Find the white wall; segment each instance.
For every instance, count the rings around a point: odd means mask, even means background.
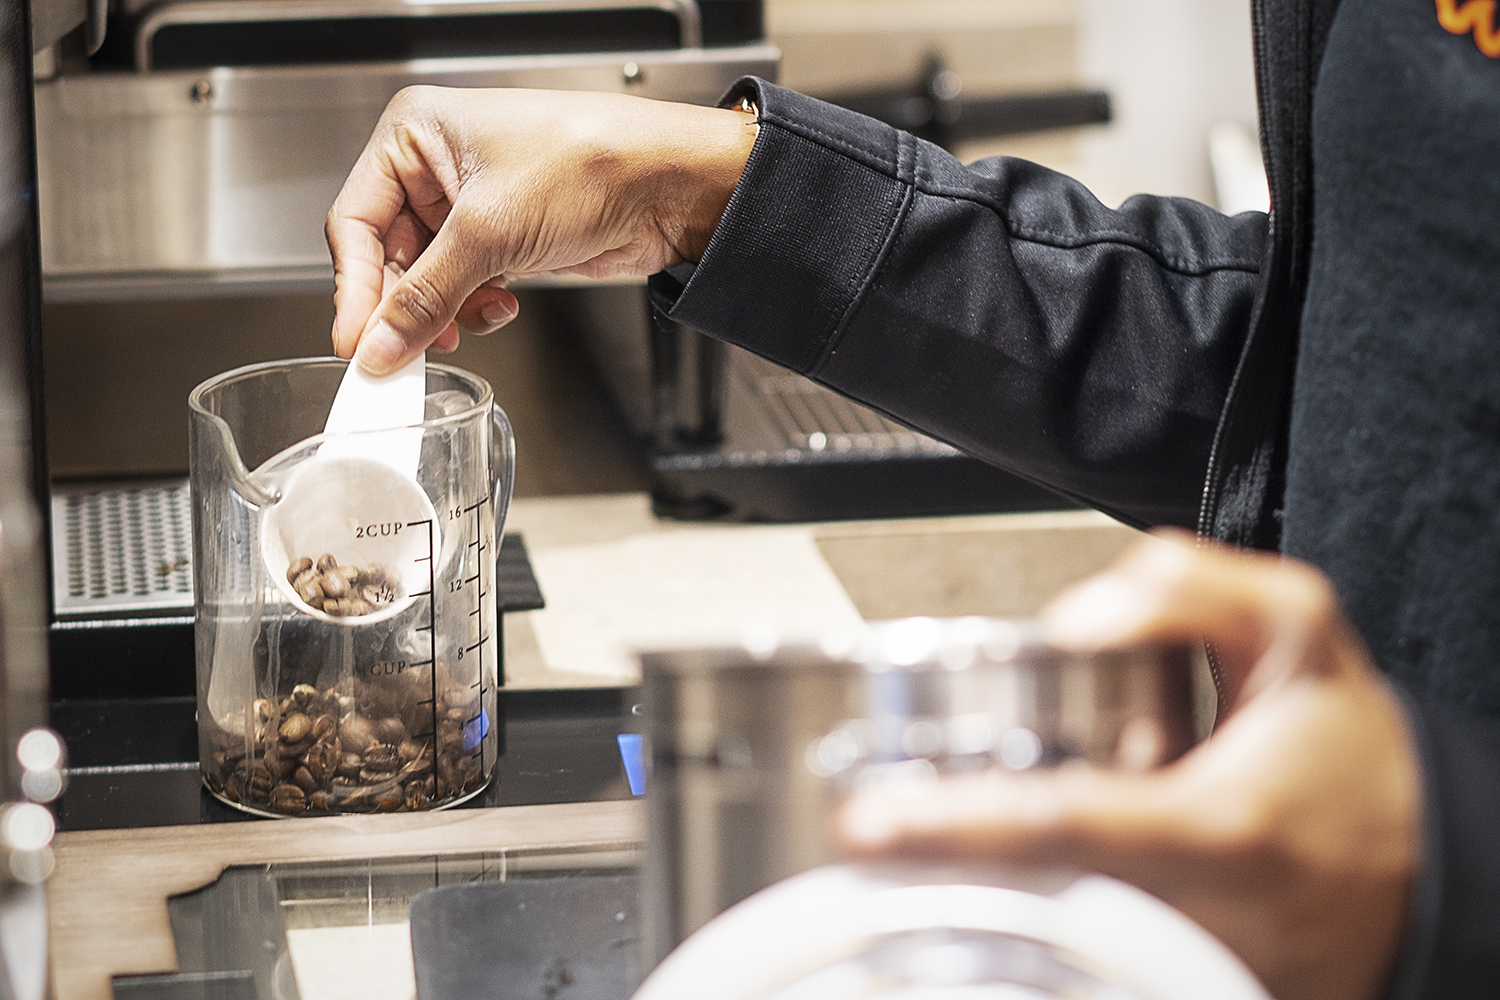
[[[1074,173],[1110,205],[1138,192],[1184,195],[1213,203],[1206,138],[1209,127],[1222,120],[1234,120],[1255,131],[1256,107],[1248,0],[1078,0],[1079,75],[1085,81],[1111,89],[1117,119],[1111,128],[1089,132],[1076,143]]]
[[[783,81],[789,86],[821,95],[914,79],[927,52],[936,51],[965,78],[965,91],[976,95],[1083,85],[1102,85],[1114,94],[1116,121],[1111,126],[968,144],[957,151],[965,161],[996,154],[1023,156],[1077,176],[1110,205],[1138,192],[1183,195],[1213,202],[1207,147],[1207,131],[1219,121],[1236,121],[1254,131],[1256,115],[1248,0],[767,0],[768,33],[784,48]]]

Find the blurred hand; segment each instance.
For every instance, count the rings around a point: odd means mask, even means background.
[[[1272,556],[1193,548],[1190,537],[1145,540],[1109,570],[1061,595],[1042,616],[1049,640],[1069,648],[1094,649],[1150,640],[1209,640],[1220,656],[1228,715],[1212,738],[1174,764],[1153,773],[1133,774],[1067,767],[1049,772],[945,779],[925,789],[874,790],[855,797],[840,816],[840,839],[857,856],[901,855],[1073,866],[1114,876],[1150,891],[1191,917],[1240,955],[1279,1000],[1368,1000],[1379,994],[1401,940],[1420,846],[1420,780],[1417,760],[1401,709],[1341,612],[1330,584],[1312,568]]]
[[[326,232],[336,272],[334,351],[378,374],[392,370],[422,349],[453,350],[461,330],[487,334],[513,319],[519,305],[504,285],[517,277],[549,273],[639,277],[701,256],[747,161],[757,130],[749,113],[652,101],[620,95],[517,90],[465,90],[415,86],[396,94],[327,217]]]

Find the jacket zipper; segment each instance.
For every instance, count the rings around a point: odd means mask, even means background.
[[[1268,136],[1272,133],[1265,118],[1276,111],[1268,98],[1268,62],[1265,0],[1256,0],[1252,5],[1252,26],[1256,73],[1256,86],[1262,124],[1260,140],[1268,187],[1272,197],[1268,218],[1266,275],[1274,274],[1272,268],[1277,264],[1278,208],[1276,202],[1278,171],[1276,161],[1270,154]],[[1238,370],[1226,396],[1223,413],[1210,450],[1198,524],[1197,536],[1200,545],[1213,539],[1213,526],[1220,499],[1219,476],[1223,441],[1228,429],[1239,387]],[[1222,663],[1214,645],[1205,643],[1205,652],[1216,694],[1217,718],[1223,718],[1226,710]],[[1265,305],[1262,301],[1254,317],[1241,358],[1248,358],[1259,328]]]

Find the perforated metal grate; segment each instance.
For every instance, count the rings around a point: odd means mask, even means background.
[[[956,449],[903,426],[812,381],[745,352],[734,353],[729,364],[729,393],[757,413],[760,425],[757,437],[775,442],[780,448],[837,454],[877,454],[881,457],[906,456],[947,456],[959,454]]]
[[[191,512],[188,482],[184,479],[146,483],[55,486],[52,499],[52,537],[55,609],[60,616],[178,610],[192,608]]]

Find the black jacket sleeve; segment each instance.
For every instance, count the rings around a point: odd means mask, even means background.
[[[1496,836],[1500,822],[1500,719],[1426,701],[1403,690],[1408,715],[1420,752],[1424,785],[1424,855],[1416,883],[1407,939],[1386,994],[1388,1000],[1475,1000],[1496,996],[1500,964],[1500,856]]]
[[[1194,525],[1213,434],[1248,324],[1266,235],[1266,216],[1255,212],[1231,218],[1183,199],[1134,197],[1118,210],[1105,209],[1081,184],[1031,163],[1002,157],[965,167],[942,149],[870,119],[752,79],[740,82],[730,98],[749,92],[760,107],[760,134],[740,182],[700,264],[653,279],[653,298],[673,319],[763,355],[987,461],[1137,525]]]

